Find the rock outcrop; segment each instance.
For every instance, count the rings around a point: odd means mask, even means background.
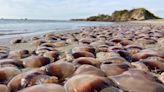
[[[111,16],[102,14],[101,15],[95,16],[90,17],[85,20],[89,21],[110,21],[112,19]]]
[[[124,10],[116,11],[112,13],[112,20],[110,21],[123,21],[138,20],[143,20],[154,19],[158,19],[160,18],[154,15],[154,14],[147,10],[143,8],[139,8],[137,9],[133,9],[129,11],[128,10]]]

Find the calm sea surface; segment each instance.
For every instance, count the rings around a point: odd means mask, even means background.
[[[71,30],[85,27],[94,26],[105,26],[113,24],[110,22],[87,22],[81,21],[83,22],[73,21],[64,21],[48,20],[25,20],[21,19],[23,20],[11,19],[0,19],[0,39],[16,37],[25,36],[29,36],[42,34],[46,33],[53,32],[59,33],[63,31],[63,32],[67,30]]]

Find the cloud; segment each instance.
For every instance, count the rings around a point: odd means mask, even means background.
[[[101,14],[103,13],[107,14],[111,14],[113,11],[123,9],[128,9],[140,7],[144,7],[151,10],[152,11],[157,14],[164,17],[164,14],[160,13],[163,12],[164,12],[163,5],[164,1],[160,0],[118,0],[120,1],[112,0],[0,0],[0,17],[11,18],[33,18],[42,19],[40,18],[49,19],[61,19],[80,18],[84,18],[93,15]]]

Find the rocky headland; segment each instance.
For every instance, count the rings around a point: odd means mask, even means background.
[[[159,19],[161,18],[154,15],[154,14],[147,10],[143,8],[135,8],[137,9],[127,10],[121,10],[115,11],[111,14],[113,15],[106,15],[102,14],[97,16],[92,16],[85,19],[71,19],[74,21],[103,21],[118,22],[129,21],[133,21],[137,20],[139,21],[144,20],[155,19]]]

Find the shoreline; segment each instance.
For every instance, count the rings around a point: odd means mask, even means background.
[[[24,49],[28,47],[28,49],[32,50],[36,48],[29,42],[31,38],[36,37],[42,38],[44,36],[42,35],[49,34],[65,34],[70,33],[81,32],[83,28],[84,29],[85,29],[93,27],[106,27],[115,26],[121,24],[129,25],[127,24],[131,23],[136,24],[142,24],[140,25],[145,24],[149,24],[153,25],[164,26],[164,19],[159,19],[161,20],[152,20],[140,21],[136,21],[120,22],[113,22],[111,25],[107,26],[94,26],[81,28],[77,29],[67,30],[53,31],[45,33],[33,35],[31,36],[20,37],[8,38],[0,39],[0,45],[3,46],[8,46],[12,49],[10,50],[16,50],[17,48]],[[28,42],[23,43],[13,44],[9,43],[14,39],[18,39],[20,38],[24,38],[22,39]]]
[[[133,23],[146,24],[151,24],[156,25],[154,24],[160,25],[164,25],[164,19],[156,19],[152,20],[148,20],[138,21],[133,21],[119,22],[110,22],[113,23],[107,26],[111,26],[116,24],[120,24],[121,22],[121,24],[125,23],[125,24],[129,23]],[[62,30],[64,29],[60,30],[54,30],[47,32],[43,33],[39,33],[32,35],[25,36],[25,38],[33,37],[38,36],[40,36],[41,34],[41,36],[48,33],[62,34],[72,32],[79,32],[76,30],[80,30],[84,28],[88,28],[86,27],[81,27],[83,28],[72,29],[68,29]],[[9,38],[5,37],[7,38],[0,38],[0,44],[2,39],[3,40],[10,39],[10,40],[14,38],[20,38],[18,37],[7,37]],[[93,22],[105,22],[103,21],[90,21]],[[94,27],[94,26],[90,26],[90,27]],[[95,26],[95,27],[99,27],[97,26]],[[17,34],[20,35],[22,34]]]
[[[50,30],[46,30],[42,29],[41,31],[36,31],[35,33],[35,30],[33,34],[29,28],[30,32],[28,33],[22,33],[18,34],[20,33],[13,35],[2,35],[0,38],[0,44],[3,44],[5,42],[6,44],[6,41],[3,40],[7,40],[7,42],[10,40],[16,38],[26,38],[26,39],[31,37],[40,36],[41,36],[48,33],[53,33],[57,34],[64,33],[75,32],[83,28],[96,25],[98,26],[105,25],[109,25],[112,23],[108,22],[109,23],[103,22],[98,23],[100,22],[92,22],[76,21],[76,22],[72,24],[66,24],[66,26],[69,26],[67,27],[69,28],[65,27],[65,24],[63,24],[63,27],[60,27],[61,25],[62,24],[56,25],[56,29],[55,26],[53,31],[50,26]],[[28,29],[25,25],[25,29],[21,29],[21,30],[25,30]],[[74,24],[76,26],[71,26]],[[18,27],[17,30],[19,29]],[[8,29],[7,27],[6,29]],[[72,22],[70,21],[72,23],[73,21]]]

